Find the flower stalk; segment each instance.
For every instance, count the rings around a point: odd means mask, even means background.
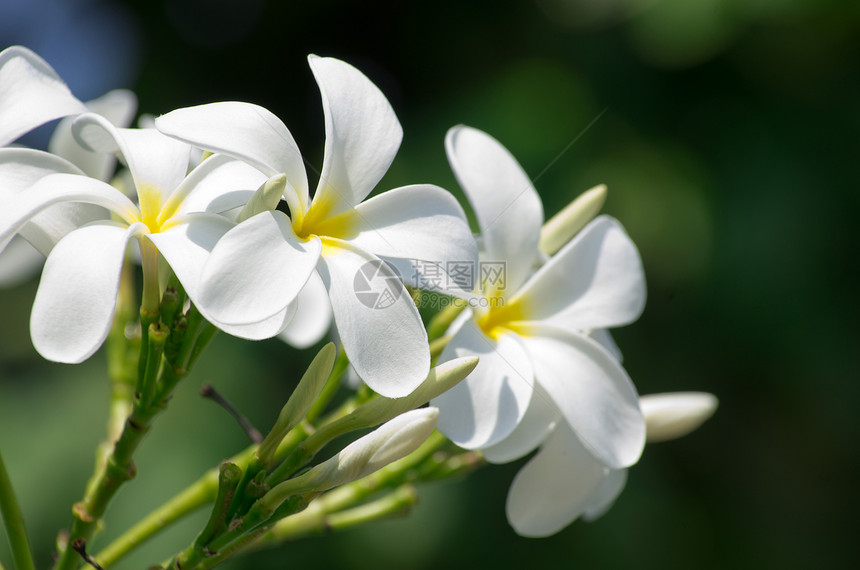
[[[35,570],[21,510],[15,494],[1,454],[0,455],[0,512],[8,535],[16,570]]]

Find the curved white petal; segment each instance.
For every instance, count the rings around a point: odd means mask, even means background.
[[[68,117],[59,122],[52,135],[49,144],[49,151],[70,161],[90,176],[107,182],[115,169],[116,159],[113,154],[97,152],[85,149],[74,139],[71,129],[73,117]],[[132,123],[137,106],[137,99],[135,94],[128,90],[121,89],[111,91],[97,99],[86,102],[86,106],[88,110],[104,117],[113,124],[120,127],[126,127]]]
[[[315,344],[325,336],[332,324],[332,311],[328,293],[318,273],[314,271],[298,295],[296,301],[297,308],[293,318],[284,330],[280,333],[279,337],[290,345],[300,349],[306,348]]]
[[[345,242],[326,237],[318,270],[328,291],[335,323],[346,354],[361,379],[376,392],[387,397],[396,398],[408,395],[426,378],[430,367],[429,347],[426,332],[414,303],[398,278],[383,261]]]
[[[76,140],[90,150],[106,153],[119,153],[125,161],[132,175],[139,195],[143,188],[156,189],[161,197],[160,205],[164,203],[185,177],[188,169],[190,150],[189,145],[166,136],[154,129],[135,129],[114,127],[107,119],[93,113],[86,113],[76,118],[72,124],[72,133]]]
[[[165,134],[211,152],[227,154],[247,162],[262,171],[268,177],[281,173],[286,174],[289,182],[298,193],[303,209],[308,207],[308,195],[307,178],[302,157],[294,138],[280,119],[265,108],[253,104],[240,102],[220,102],[175,110],[155,119],[155,127]]]
[[[470,293],[480,284],[475,281],[477,270],[477,247],[461,207],[450,193],[439,187],[430,185],[415,185],[391,190],[374,197],[359,205],[349,215],[354,225],[353,231],[358,233],[349,242],[394,264],[402,279],[409,285],[437,290],[453,290],[461,294]]]
[[[254,340],[269,338],[278,334],[295,313],[295,304],[290,304],[271,318],[255,323],[244,325],[231,325],[219,322],[208,313],[205,306],[198,302],[201,275],[205,264],[212,250],[220,238],[236,224],[216,215],[197,214],[187,217],[187,223],[180,224],[168,230],[146,236],[152,241],[169,264],[191,299],[197,306],[205,318],[222,330],[234,336]]]
[[[664,441],[681,437],[695,430],[715,412],[718,405],[718,400],[713,394],[702,392],[679,392],[648,395],[641,397],[640,405],[646,421],[647,438],[648,442]]]
[[[5,146],[31,130],[51,120],[69,115],[85,112],[86,108],[83,103],[73,96],[67,86],[44,60],[28,49],[21,46],[12,46],[0,52],[0,146]]]
[[[645,421],[639,406],[637,392],[625,371],[609,353],[594,341],[584,336],[544,327],[534,327],[522,340],[533,359],[536,379],[548,393],[559,408],[564,418],[591,453],[609,467],[616,468],[628,467],[638,460],[645,444]]]
[[[60,157],[41,151],[24,148],[0,148],[0,199],[5,209],[12,210],[16,195],[27,190],[40,179],[54,173],[83,174],[75,165]],[[20,228],[20,233],[45,256],[59,239],[75,228],[86,223],[107,216],[103,209],[85,204],[65,204],[52,205],[32,216],[28,222]]]
[[[496,444],[480,450],[488,462],[499,464],[511,462],[524,456],[531,452],[543,442],[561,418],[559,410],[539,382],[534,382],[534,391],[525,414],[520,422],[509,436]]]
[[[593,329],[588,332],[588,336],[594,340],[609,352],[619,363],[623,363],[623,356],[617,344],[608,329]]]
[[[592,521],[600,517],[609,510],[625,486],[627,479],[627,469],[616,470],[610,469],[592,496],[588,506],[582,515],[583,520],[588,521]]]
[[[170,197],[164,208],[164,212],[175,211],[180,214],[195,212],[209,212],[218,213],[225,212],[245,204],[253,194],[267,179],[263,173],[244,162],[225,155],[213,155],[203,161],[188,175]]]
[[[226,233],[216,245],[204,267],[198,302],[217,321],[227,324],[249,324],[263,321],[282,311],[298,295],[316,266],[322,247],[318,239],[305,241],[295,237],[289,218],[280,211],[266,211],[250,218]]]
[[[488,262],[506,262],[507,283],[504,290],[512,294],[524,283],[531,270],[538,252],[538,246],[543,216],[543,211],[540,199],[529,178],[511,154],[496,140],[480,130],[464,126],[457,126],[448,131],[445,142],[449,162],[477,217]]]
[[[321,92],[326,128],[326,137],[323,168],[313,202],[314,207],[321,208],[330,217],[360,204],[384,175],[394,158],[402,140],[402,129],[390,104],[380,90],[363,74],[351,65],[334,58],[323,58],[312,55],[307,59]]]
[[[507,497],[506,510],[508,521],[519,535],[527,537],[545,537],[557,533],[578,518],[589,506],[609,470],[589,453],[578,440],[575,434],[563,423],[559,423],[536,456],[525,465],[514,478]]]
[[[130,224],[137,221],[137,207],[119,191],[107,184],[85,176],[70,174],[51,174],[39,180],[27,191],[20,194],[4,211],[0,212],[0,251],[7,244],[9,239],[29,221],[48,208],[62,203],[77,202],[101,206],[117,214]],[[44,225],[43,229],[49,237],[67,227],[61,219],[43,219],[39,222]],[[53,222],[60,224],[61,228],[51,227]],[[73,210],[66,213],[77,213]]]
[[[432,405],[441,408],[438,429],[456,444],[467,449],[486,448],[508,437],[520,422],[528,409],[533,390],[534,378],[532,363],[518,336],[513,334],[503,334],[497,340],[487,337],[473,320],[469,320],[455,333],[440,357],[440,362],[463,356],[479,356],[479,363],[473,372],[453,388],[432,401]]]
[[[131,237],[145,228],[141,223],[126,227],[106,221],[94,223],[71,232],[56,245],[46,262],[31,313],[31,335],[35,349],[46,359],[66,363],[78,363],[90,357],[103,343],[111,326],[126,248]]]
[[[0,148],[0,196],[6,204],[10,197],[24,191],[40,179],[50,174],[62,173],[83,175],[84,173],[76,166],[65,159],[43,151],[26,148],[13,148]]]
[[[620,326],[636,320],[643,310],[646,296],[644,274],[637,249],[619,223],[609,216],[600,216],[587,225],[579,234],[535,273],[517,294],[517,298],[523,302],[529,320],[540,321],[571,331]]]

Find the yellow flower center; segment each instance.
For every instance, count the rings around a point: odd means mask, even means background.
[[[485,313],[477,317],[477,324],[486,335],[491,338],[496,339],[504,332],[517,329],[517,323],[522,321],[527,320],[525,307],[522,301],[515,298],[506,302],[501,296],[489,298],[489,308]]]
[[[354,237],[359,233],[359,217],[355,210],[351,209],[334,216],[329,216],[334,203],[327,192],[322,198],[314,201],[304,216],[293,216],[293,228],[298,238],[307,239],[313,236],[347,239]]]
[[[140,208],[140,221],[149,228],[150,233],[158,233],[161,229],[163,221],[159,221],[159,215],[162,209],[161,194],[156,187],[146,184],[142,184],[137,190]]]

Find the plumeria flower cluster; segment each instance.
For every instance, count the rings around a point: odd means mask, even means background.
[[[130,127],[136,104],[133,94],[119,90],[87,104],[78,100],[45,61],[25,48],[11,47],[0,54],[0,253],[25,239],[47,258],[31,313],[31,336],[38,353],[50,360],[76,364],[94,355],[126,313],[121,292],[128,268],[139,262],[143,274],[134,401],[126,426],[111,436],[113,447],[76,509],[69,547],[61,547],[58,569],[75,568],[72,549],[82,553],[117,486],[133,476],[132,452],[215,330],[253,341],[278,336],[300,348],[317,344],[331,327],[343,349],[339,358],[331,344],[321,350],[266,437],[200,482],[215,497],[211,520],[192,545],[169,563],[167,568],[209,568],[245,546],[293,537],[297,528],[351,505],[336,493],[359,478],[376,491],[423,477],[450,476],[479,461],[509,462],[538,450],[512,483],[506,512],[515,531],[528,537],[553,534],[580,516],[591,519],[606,510],[623,487],[627,469],[639,459],[646,440],[674,438],[693,429],[715,410],[716,401],[707,393],[639,398],[607,329],[636,321],[645,304],[645,282],[639,253],[618,220],[597,214],[606,188],[593,189],[545,225],[541,200],[524,170],[498,141],[478,130],[460,125],[450,130],[444,143],[450,164],[477,217],[480,237],[474,237],[458,200],[439,186],[418,183],[370,196],[396,156],[404,132],[385,95],[362,72],[341,60],[310,55],[308,61],[322,98],[326,138],[318,185],[311,195],[304,159],[287,126],[267,109],[245,102],[222,102],[174,110],[138,128]],[[442,338],[430,339],[410,290],[427,285],[470,306],[451,321]],[[347,404],[321,418],[348,367],[365,383]],[[31,129],[60,118],[48,152],[11,144]],[[303,472],[324,445],[347,433],[382,426]],[[471,284],[447,275],[442,288],[434,278],[457,265],[496,268]],[[452,442],[456,461],[427,467],[435,452]],[[122,539],[99,559],[110,562],[136,545]]]

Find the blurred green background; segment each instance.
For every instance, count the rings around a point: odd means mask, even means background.
[[[224,568],[561,568],[797,568],[845,566],[857,558],[858,430],[857,237],[849,230],[858,210],[857,174],[860,124],[860,3],[847,0],[541,0],[514,2],[364,3],[320,0],[313,5],[259,0],[35,1],[6,3],[0,9],[0,47],[21,43],[40,53],[84,100],[116,87],[133,87],[146,114],[217,100],[245,100],[263,105],[285,120],[311,164],[320,165],[324,138],[320,97],[304,59],[307,53],[336,56],[361,68],[390,97],[405,130],[401,151],[379,190],[417,182],[436,183],[462,196],[446,163],[442,142],[447,128],[460,122],[485,130],[505,144],[533,178],[550,216],[580,192],[602,181],[610,186],[606,212],[619,218],[642,251],[650,297],[642,319],[615,334],[640,393],[699,389],[717,394],[722,407],[702,429],[682,440],[649,446],[612,511],[594,523],[577,522],[551,539],[519,539],[504,521],[504,495],[520,463],[485,468],[466,480],[420,489],[421,501],[412,516],[325,538],[314,538],[251,556]],[[92,466],[93,446],[103,437],[107,398],[103,353],[76,367],[46,363],[33,351],[26,331],[36,281],[0,292],[0,447],[19,493],[41,566],[47,566],[56,530],[67,523]],[[196,395],[201,382],[211,382],[261,427],[270,425],[313,353],[294,351],[276,340],[249,344],[223,335],[218,338],[139,450],[139,477],[121,491],[109,515],[103,541],[193,480],[206,468],[246,446],[243,436],[224,412]],[[139,569],[186,545],[202,523],[199,516],[116,568]],[[0,560],[9,561],[6,540],[1,539]]]

